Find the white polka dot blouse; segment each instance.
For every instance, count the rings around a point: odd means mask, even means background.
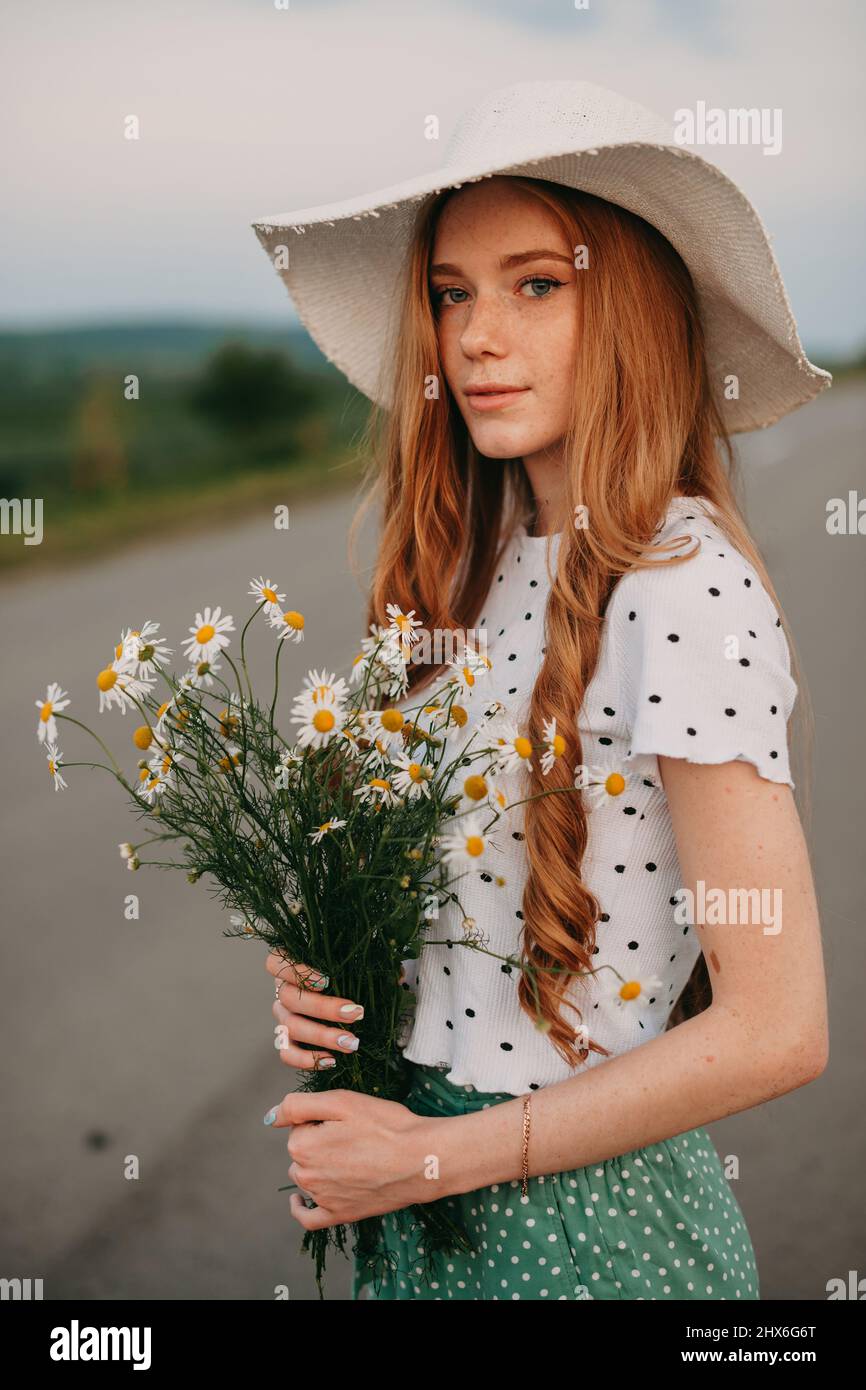
[[[569,992],[593,1038],[616,1056],[660,1034],[700,952],[697,937],[680,906],[683,894],[672,823],[656,757],[661,754],[700,763],[751,762],[763,778],[792,786],[785,729],[797,695],[787,642],[777,612],[757,573],[717,527],[706,500],[677,497],[657,533],[656,544],[681,536],[700,540],[699,553],[683,564],[630,571],[615,586],[603,623],[599,660],[578,720],[591,785],[578,793],[587,799],[588,839],[583,878],[601,905],[594,976],[573,981]],[[459,945],[464,934],[460,909],[448,902],[425,930],[425,944],[419,961],[405,961],[408,988],[416,989],[416,1006],[402,1037],[406,1059],[439,1067],[452,1083],[517,1095],[557,1082],[574,1073],[517,1003],[518,971],[490,955]],[[491,670],[484,680],[484,697],[501,700],[521,727],[544,653],[544,611],[549,590],[548,557],[554,566],[560,536],[530,537],[523,527],[512,537],[495,574],[477,625],[486,629]],[[526,863],[522,805],[506,810],[491,832],[497,846],[495,873],[472,870],[454,884],[463,908],[490,953],[519,956]],[[584,1068],[607,1060],[591,1051]],[[684,539],[682,551],[694,549],[694,540]]]

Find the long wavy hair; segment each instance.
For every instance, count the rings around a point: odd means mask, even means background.
[[[676,493],[708,499],[728,540],[752,563],[778,609],[792,654],[792,674],[804,694],[797,652],[775,590],[737,502],[738,466],[709,382],[698,298],[687,266],[665,237],[645,220],[601,198],[544,180],[513,176],[514,183],[544,204],[560,223],[570,246],[586,246],[591,273],[578,276],[579,353],[565,447],[561,543],[544,616],[546,652],[532,692],[527,734],[535,745],[543,741],[543,720],[554,718],[568,750],[543,778],[535,759],[528,794],[573,785],[573,768],[583,762],[578,720],[586,689],[597,665],[606,606],[621,574],[659,558],[644,554]],[[533,523],[533,494],[521,459],[490,459],[478,453],[443,375],[428,274],[438,218],[457,190],[445,189],[419,205],[397,309],[393,360],[382,364],[394,399],[391,410],[372,407],[361,442],[366,494],[350,530],[353,557],[357,529],[371,505],[380,504],[383,528],[369,595],[368,623],[387,624],[386,603],[413,610],[425,629],[466,631],[476,624],[501,554],[519,522]],[[574,976],[592,971],[601,906],[581,877],[588,836],[587,811],[581,795],[552,795],[529,800],[524,805],[528,869],[523,900],[522,959],[536,969],[520,975],[518,1000],[571,1067],[604,1048],[590,1039],[588,1050],[562,1009],[563,1001],[581,1021],[580,1009],[563,995]],[[668,1029],[702,1011],[712,1000],[709,976],[702,953],[668,1020]],[[410,691],[439,679],[446,667],[409,664]],[[588,508],[589,527],[567,524],[579,505]],[[663,563],[688,563],[692,552]]]

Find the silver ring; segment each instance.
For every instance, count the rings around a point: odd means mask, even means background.
[[[275,998],[279,1001],[280,993],[280,989],[283,982],[277,978],[275,988]]]

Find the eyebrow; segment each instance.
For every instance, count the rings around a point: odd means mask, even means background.
[[[573,259],[561,253],[549,250],[539,249],[504,256],[500,258],[499,266],[502,270],[514,268],[528,262],[545,259],[557,260],[569,265],[573,266]],[[458,276],[463,274],[459,267],[450,263],[438,263],[430,267],[430,274],[449,274]]]

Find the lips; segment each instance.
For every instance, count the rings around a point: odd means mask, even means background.
[[[467,388],[465,394],[469,395],[486,394],[502,394],[519,391],[526,389],[499,383],[489,383],[476,386],[471,386]]]
[[[465,394],[472,409],[476,411],[483,411],[496,409],[514,403],[530,388],[520,388],[497,383],[490,383],[482,386],[470,387],[466,389]]]

